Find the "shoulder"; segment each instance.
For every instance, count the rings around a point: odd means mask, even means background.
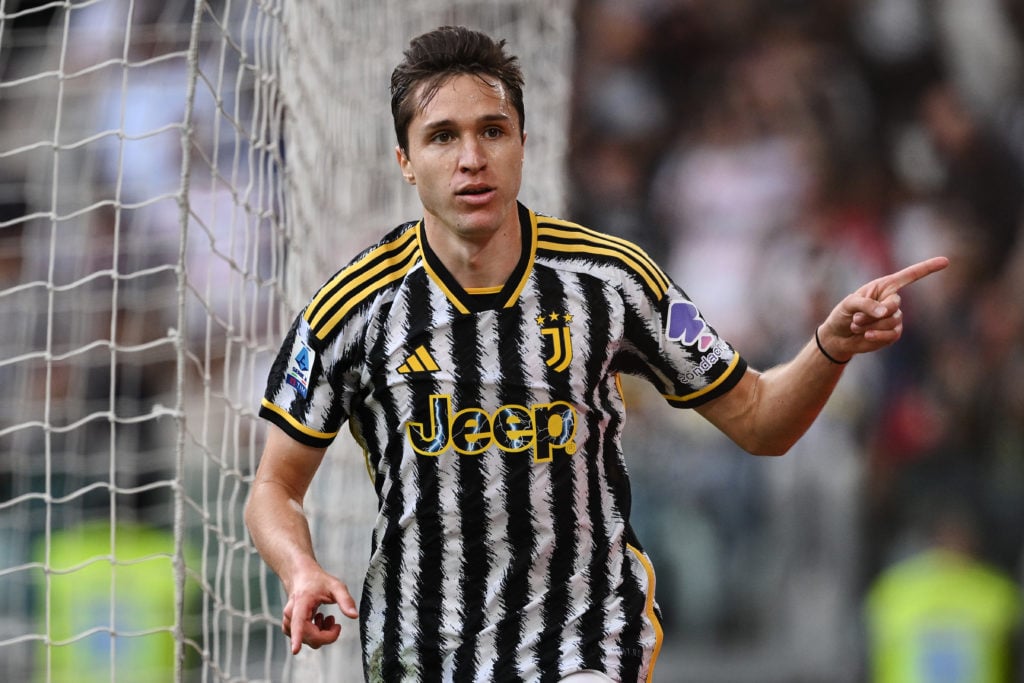
[[[541,214],[536,214],[538,257],[560,261],[567,267],[573,267],[605,277],[617,277],[638,283],[657,299],[661,299],[672,284],[661,268],[641,247],[631,241],[569,221]]]
[[[391,229],[387,232],[376,242],[366,247],[358,253],[324,285],[328,286],[341,274],[372,266],[379,263],[383,260],[393,259],[396,255],[415,252],[418,257],[419,245],[419,229],[420,221],[409,221]]]
[[[303,312],[313,334],[323,340],[352,312],[384,290],[395,287],[422,259],[419,237],[418,220],[400,225],[388,232],[378,241],[362,251],[324,283],[313,296]]]

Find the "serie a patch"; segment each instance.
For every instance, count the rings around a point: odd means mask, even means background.
[[[294,388],[301,397],[306,398],[308,390],[311,372],[316,358],[316,353],[307,343],[310,333],[309,325],[305,319],[301,319],[295,337],[285,377],[286,383]]]

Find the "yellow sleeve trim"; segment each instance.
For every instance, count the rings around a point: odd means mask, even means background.
[[[334,439],[338,434],[338,432],[328,433],[318,431],[309,428],[295,420],[293,416],[279,406],[264,398],[261,403],[263,407],[273,412],[282,418],[292,427],[298,431],[309,436],[320,439]]]
[[[667,394],[662,394],[665,399],[676,402],[687,402],[692,401],[714,390],[733,374],[740,360],[740,354],[734,353],[733,357],[726,371],[719,376],[716,380],[699,390],[690,394],[683,396],[675,396]]]

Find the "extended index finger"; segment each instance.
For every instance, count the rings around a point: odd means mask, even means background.
[[[942,270],[948,266],[949,262],[948,257],[938,256],[927,259],[906,267],[899,271],[883,278],[881,295],[877,298],[882,300],[888,296],[895,293],[904,287],[917,281],[931,274]]]

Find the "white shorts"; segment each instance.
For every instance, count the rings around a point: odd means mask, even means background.
[[[561,683],[614,683],[613,680],[604,674],[596,671],[589,670],[573,673],[561,679]]]

